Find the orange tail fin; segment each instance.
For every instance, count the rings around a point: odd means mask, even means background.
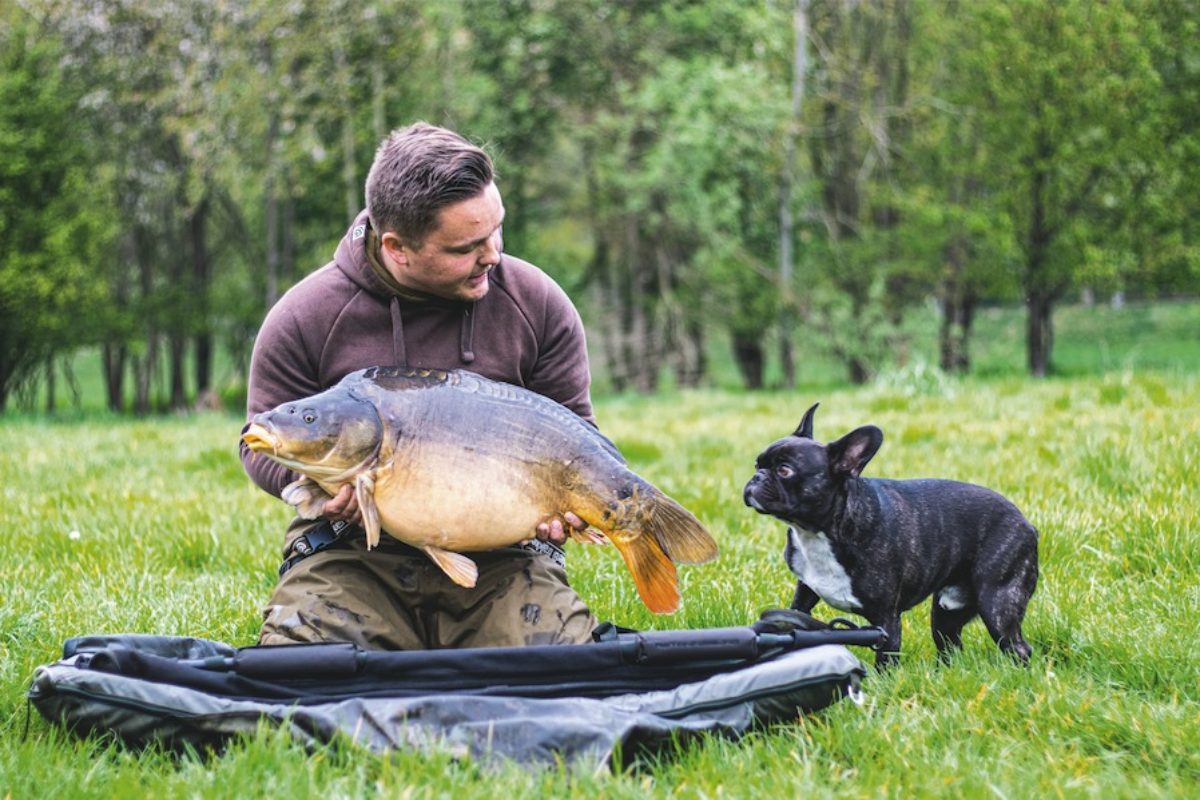
[[[718,555],[717,544],[702,523],[689,511],[670,497],[656,490],[651,509],[645,518],[646,526],[668,557],[676,563],[697,564],[708,562]]]
[[[662,550],[654,536],[643,534],[628,539],[618,534],[609,538],[621,554],[633,578],[638,592],[645,605],[654,613],[671,613],[677,609],[680,597],[677,582],[677,574],[673,563]]]

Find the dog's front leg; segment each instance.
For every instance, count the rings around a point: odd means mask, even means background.
[[[899,613],[885,618],[867,618],[871,623],[884,631],[885,637],[877,647],[875,665],[877,669],[885,669],[898,664],[900,659],[901,639],[901,622]]]
[[[791,608],[808,614],[820,599],[816,592],[802,582],[798,580],[793,600],[791,604]]]

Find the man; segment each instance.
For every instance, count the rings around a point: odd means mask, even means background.
[[[394,131],[380,146],[366,181],[366,206],[337,248],[333,261],[298,283],[270,310],[255,342],[249,377],[248,416],[328,388],[348,373],[365,367],[464,368],[536,391],[559,402],[593,424],[584,333],[578,313],[563,291],[537,267],[502,253],[503,205],[488,155],[452,131],[420,123]],[[293,520],[287,531],[280,579],[264,615],[260,644],[346,641],[377,650],[588,642],[596,620],[567,582],[562,551],[565,524],[584,526],[569,510],[539,526],[525,545],[472,555],[481,572],[474,589],[456,586],[423,554],[387,536],[368,554],[354,493],[347,487],[324,505],[322,521]],[[298,475],[240,446],[244,468],[259,487],[276,496]]]

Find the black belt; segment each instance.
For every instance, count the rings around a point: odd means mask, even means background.
[[[280,577],[302,560],[312,555],[345,543],[356,533],[363,533],[361,528],[343,520],[325,520],[321,524],[299,536],[292,543],[278,572]],[[562,548],[552,543],[535,538],[513,546],[518,549],[546,556],[556,563],[559,567],[565,569],[566,565],[565,553]],[[413,555],[422,554],[419,550],[403,543],[395,542],[399,547],[410,550]]]
[[[349,539],[348,530],[355,526],[343,520],[325,520],[321,524],[299,536],[292,542],[279,569],[280,578],[297,563],[310,555],[329,549]]]

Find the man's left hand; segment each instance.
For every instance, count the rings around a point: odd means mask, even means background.
[[[565,512],[560,515],[554,517],[547,522],[539,524],[536,529],[536,538],[543,541],[547,541],[558,546],[562,546],[570,535],[567,525],[582,533],[588,526],[578,516],[570,512]]]

